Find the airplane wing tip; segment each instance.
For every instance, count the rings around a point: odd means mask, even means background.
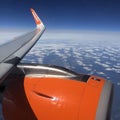
[[[34,9],[32,8],[30,8],[30,10],[32,14],[37,27],[38,28],[42,27],[41,26],[41,25],[44,26],[42,21],[41,20],[38,16]]]
[[[32,8],[30,8],[30,11],[33,12],[35,10]]]

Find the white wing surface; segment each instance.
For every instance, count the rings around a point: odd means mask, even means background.
[[[45,30],[45,26],[44,25],[40,19],[37,15],[35,11],[31,8],[31,11],[33,16],[36,23],[36,28],[35,30],[24,35],[17,38],[12,41],[9,42],[5,44],[0,46],[0,84],[3,81],[12,70],[20,61],[26,54],[34,45],[37,42],[44,31]]]

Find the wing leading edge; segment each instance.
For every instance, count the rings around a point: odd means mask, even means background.
[[[0,84],[3,81],[12,70],[20,61],[34,45],[37,42],[44,31],[45,29],[45,27],[43,23],[38,16],[35,11],[31,8],[31,11],[34,18],[36,24],[36,28],[35,30],[24,35],[17,38],[12,41],[5,44],[1,46],[0,47],[0,71],[1,69],[0,74]]]

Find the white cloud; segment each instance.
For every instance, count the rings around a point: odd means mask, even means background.
[[[98,74],[102,75],[106,74],[103,72],[97,72]]]
[[[70,30],[72,31],[66,30],[52,30],[50,31],[46,31],[44,35],[43,34],[42,39],[52,39],[59,40],[63,39],[61,40],[65,39],[80,40],[120,40],[120,32],[104,31],[83,31],[77,30],[79,31],[74,31]]]
[[[118,82],[117,85],[120,86],[120,82]]]

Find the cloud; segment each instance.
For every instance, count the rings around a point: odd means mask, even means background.
[[[120,32],[104,31],[79,31],[81,30],[76,31],[58,30],[53,30],[49,31],[49,30],[45,32],[45,33],[42,37],[42,39],[51,39],[55,40],[53,39],[57,40],[55,39],[59,40],[64,39],[81,40],[120,40]]]
[[[46,30],[42,36],[42,38],[40,39],[47,40],[70,40],[87,42],[88,41],[94,41],[94,40],[99,42],[103,41],[102,42],[106,41],[105,42],[115,41],[115,44],[119,39],[120,41],[120,32],[106,31],[89,31],[73,30],[74,31],[70,30]],[[26,33],[25,30],[21,31],[22,30],[18,31],[19,30],[10,32],[6,31],[5,33],[5,31],[1,32],[3,31],[0,31],[0,44],[2,44],[11,40],[12,39],[13,39],[18,36],[23,34]],[[27,31],[28,33],[28,30]]]

